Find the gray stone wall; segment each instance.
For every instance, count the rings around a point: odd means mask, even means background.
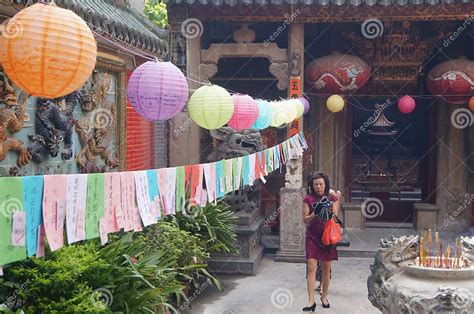
[[[161,168],[169,166],[168,165],[168,123],[165,121],[160,121],[155,123],[154,130],[154,139],[155,161],[155,168]]]

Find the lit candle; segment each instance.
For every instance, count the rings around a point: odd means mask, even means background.
[[[435,267],[439,267],[439,262],[438,258],[439,252],[439,241],[440,241],[439,237],[439,233],[437,232],[435,232],[435,258],[434,256]]]

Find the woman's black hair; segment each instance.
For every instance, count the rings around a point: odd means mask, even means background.
[[[325,188],[324,193],[325,195],[329,195],[330,186],[330,182],[328,176],[322,172],[311,172],[308,176],[308,190],[309,194],[316,195],[316,194],[313,187],[313,181],[316,179],[323,179],[325,184]]]

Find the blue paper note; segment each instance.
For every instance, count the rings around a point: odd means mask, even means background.
[[[223,171],[222,167],[223,167],[222,161],[218,161],[217,163],[216,161],[216,198],[220,198],[220,197],[224,196],[224,192],[221,185],[223,185],[223,179],[224,181],[223,175]]]
[[[155,170],[146,170],[147,179],[148,183],[148,187],[150,200],[152,202],[154,202],[157,196],[159,200],[159,192],[157,175],[157,171]]]
[[[38,228],[42,221],[42,208],[43,186],[43,176],[29,176],[25,177],[22,177],[23,183],[23,189],[24,203],[26,214],[26,241],[28,256],[32,256],[36,254],[37,248]]]
[[[249,185],[250,163],[249,159],[249,155],[245,155],[244,157],[243,155],[243,182],[244,186],[245,186]]]

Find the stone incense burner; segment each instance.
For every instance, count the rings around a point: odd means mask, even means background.
[[[418,236],[403,236],[399,238],[382,239],[379,245],[380,249],[376,254],[375,261],[371,268],[372,275],[368,279],[369,301],[383,313],[474,313],[474,267],[472,262],[474,255],[474,238],[461,238],[461,244],[463,256],[459,263],[459,268],[446,268],[426,267],[420,264],[418,254],[419,240]],[[452,265],[456,265],[453,257],[445,261],[450,261]]]

